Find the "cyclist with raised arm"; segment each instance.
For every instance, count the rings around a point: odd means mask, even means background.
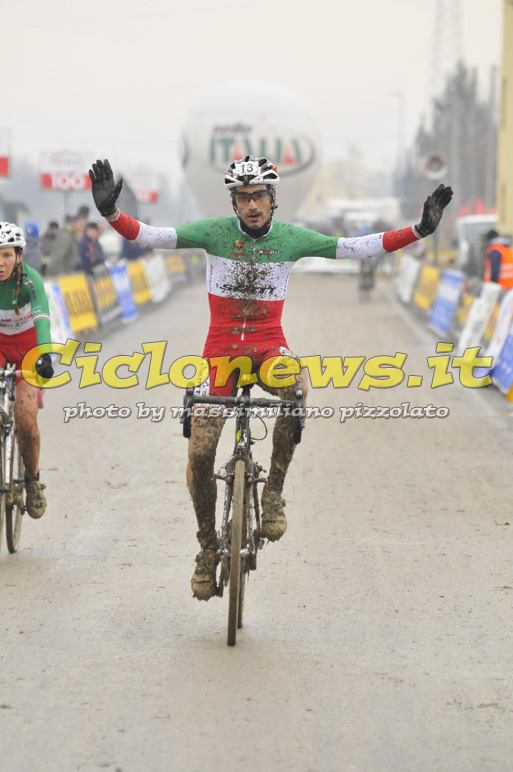
[[[9,363],[15,365],[16,369],[21,369],[24,357],[33,347],[51,342],[49,309],[48,302],[42,279],[35,269],[23,263],[22,257],[26,242],[21,228],[12,223],[0,222],[0,368]],[[38,406],[36,388],[18,377],[14,411],[21,453],[25,468],[26,509],[31,518],[39,519],[46,511],[46,500],[39,474],[40,435],[37,423]],[[36,370],[41,377],[50,378],[53,374],[50,354],[44,354],[36,361]]]
[[[207,283],[211,320],[203,355],[209,362],[209,379],[200,387],[201,393],[221,396],[234,394],[237,380],[234,374],[222,387],[215,384],[222,358],[245,356],[252,358],[255,374],[265,360],[282,355],[292,356],[282,330],[281,319],[290,271],[297,260],[305,256],[366,259],[397,250],[434,232],[452,195],[452,189],[441,184],[425,203],[421,222],[416,226],[358,238],[329,237],[310,230],[273,219],[276,203],[277,170],[268,159],[248,156],[232,163],[225,175],[225,186],[230,194],[235,216],[201,220],[175,228],[152,227],[131,218],[118,210],[116,202],[121,190],[122,179],[116,183],[109,162],[98,160],[91,168],[92,193],[98,210],[118,233],[142,247],[167,249],[202,248],[207,252]],[[195,597],[206,601],[216,593],[217,538],[215,524],[216,482],[214,476],[215,453],[224,421],[221,416],[192,417],[187,480],[199,527],[197,536],[201,546],[191,584]],[[272,541],[279,539],[287,528],[282,493],[285,478],[294,450],[292,417],[282,416],[276,419],[269,477],[262,494],[262,536]],[[285,399],[293,399],[298,385],[306,392],[306,382],[301,372],[294,387],[275,389],[260,383],[264,389]]]

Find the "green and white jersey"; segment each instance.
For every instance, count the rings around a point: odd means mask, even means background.
[[[0,337],[22,335],[32,328],[36,330],[38,344],[51,343],[49,307],[43,281],[35,269],[29,266],[23,265],[23,271],[18,300],[19,316],[14,311],[14,296],[16,285],[15,274],[7,280],[0,283]]]

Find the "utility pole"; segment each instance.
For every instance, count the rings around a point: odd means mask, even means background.
[[[447,75],[455,70],[459,61],[463,59],[462,42],[462,28],[460,4],[460,0],[436,0],[435,17],[432,42],[430,80],[430,92],[431,98],[435,98],[439,93]]]

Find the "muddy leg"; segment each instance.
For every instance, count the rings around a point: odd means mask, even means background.
[[[37,390],[23,380],[16,385],[16,398],[14,408],[15,418],[18,431],[18,439],[27,478],[32,478],[36,476],[39,470],[40,436],[37,421],[38,408],[37,401]]]
[[[273,542],[280,539],[286,531],[287,525],[284,509],[286,502],[281,496],[286,475],[296,447],[293,440],[294,432],[294,421],[292,417],[283,416],[277,418],[273,434],[273,447],[269,477],[261,496],[262,510],[262,520],[261,535]],[[273,389],[262,387],[266,390],[278,395],[281,399],[294,399],[296,389],[300,386],[303,390],[303,397],[306,398],[307,390],[306,377],[302,374],[298,376],[296,385],[285,389]]]
[[[187,483],[192,500],[198,524],[197,537],[203,549],[216,549],[215,509],[217,490],[216,481],[214,477],[214,463],[217,446],[225,419],[217,416],[207,417],[192,416],[191,425],[191,436],[189,440],[188,463],[186,475]]]
[[[267,487],[279,493],[282,492],[285,478],[296,447],[293,440],[294,430],[294,418],[283,416],[277,418],[273,433],[273,447]],[[272,389],[273,393],[277,394],[281,399],[294,399],[296,388],[302,388],[305,405],[308,390],[306,375],[303,370],[297,378],[297,385],[283,389]]]

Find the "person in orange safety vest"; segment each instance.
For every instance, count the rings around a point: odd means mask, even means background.
[[[485,261],[484,282],[496,282],[505,289],[509,289],[513,288],[513,250],[504,243],[504,239],[500,238],[497,230],[491,230],[487,233],[487,237],[488,244],[485,255]]]

